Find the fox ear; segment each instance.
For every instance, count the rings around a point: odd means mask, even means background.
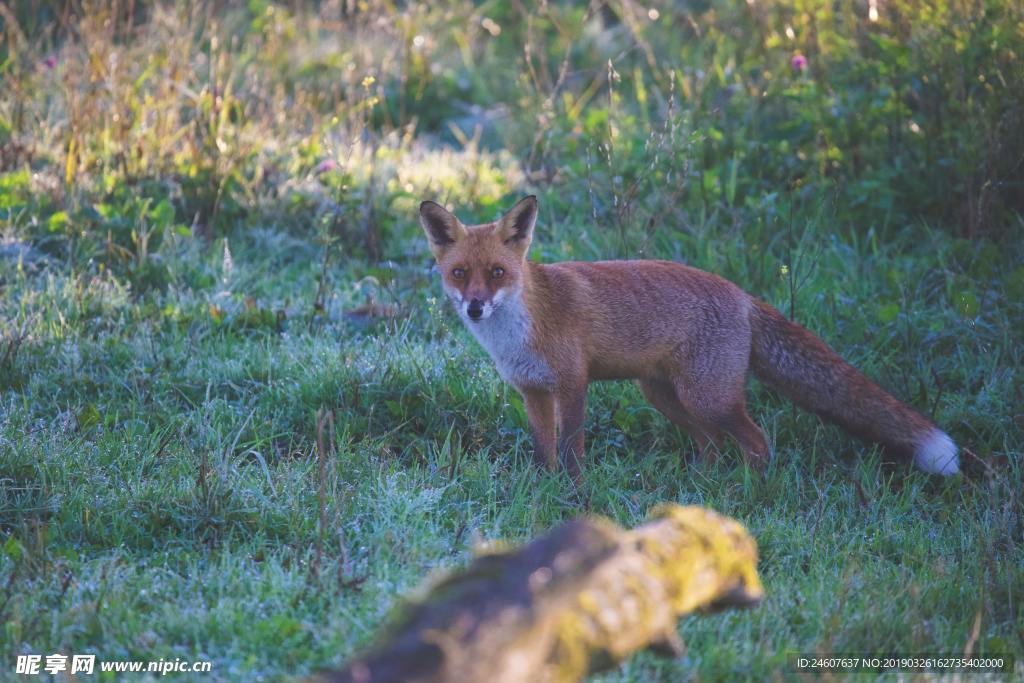
[[[446,248],[452,245],[466,234],[466,230],[454,215],[438,204],[432,201],[422,201],[419,212],[420,222],[428,238],[430,248],[435,257],[439,258]]]
[[[538,202],[536,196],[531,195],[516,203],[511,210],[504,215],[497,223],[498,234],[506,245],[520,249],[525,253],[531,242],[538,212]]]

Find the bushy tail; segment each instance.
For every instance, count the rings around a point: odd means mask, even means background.
[[[831,420],[859,438],[882,444],[890,452],[912,458],[918,467],[928,472],[949,475],[959,472],[957,449],[953,441],[929,420],[882,389],[845,361],[818,338],[803,327],[786,319],[775,308],[756,299],[751,316],[752,336],[751,367],[757,377],[804,408]]]

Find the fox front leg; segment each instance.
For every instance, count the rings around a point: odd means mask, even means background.
[[[523,397],[534,446],[534,459],[538,467],[553,469],[557,463],[556,456],[556,434],[555,401],[554,395],[550,392],[532,389],[519,389]]]
[[[559,422],[559,456],[563,467],[567,469],[574,482],[579,483],[584,454],[585,440],[584,424],[587,386],[583,383],[563,386],[556,391]]]

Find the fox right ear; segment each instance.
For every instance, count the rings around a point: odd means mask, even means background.
[[[466,234],[466,230],[455,216],[440,205],[432,201],[422,201],[419,212],[420,222],[428,238],[430,248],[435,257],[439,258],[446,248],[454,244]]]

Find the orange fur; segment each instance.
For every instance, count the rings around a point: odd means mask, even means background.
[[[737,441],[750,465],[761,468],[771,454],[763,434],[746,413],[745,387],[748,370],[802,406],[829,418],[861,438],[880,443],[897,454],[913,456],[923,469],[949,474],[956,471],[956,450],[951,441],[928,420],[875,385],[804,328],[783,318],[775,309],[718,276],[672,262],[647,260],[539,264],[526,259],[537,214],[537,199],[528,196],[495,223],[466,227],[452,214],[431,201],[421,204],[420,219],[442,274],[444,288],[472,332],[493,357],[502,376],[515,385],[524,398],[538,462],[554,466],[558,456],[574,477],[579,475],[584,452],[584,416],[587,385],[596,380],[637,379],[645,397],[672,422],[691,433],[700,449],[709,454],[722,447],[726,435]]]

